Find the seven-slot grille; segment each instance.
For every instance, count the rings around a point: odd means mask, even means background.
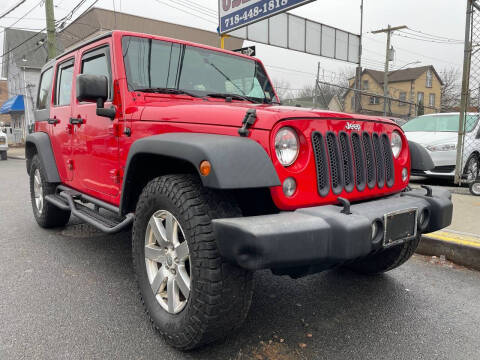
[[[318,193],[322,196],[327,196],[331,190],[336,196],[344,190],[349,193],[356,187],[358,191],[363,191],[367,186],[371,189],[377,186],[377,188],[392,187],[394,183],[394,171],[393,156],[388,136],[384,133],[380,134],[376,133],[370,134],[365,132],[361,133],[354,132],[350,134],[343,131],[338,133],[328,131],[325,135],[318,132],[312,133],[312,144],[314,151],[316,165]]]

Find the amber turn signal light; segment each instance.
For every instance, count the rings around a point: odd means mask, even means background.
[[[211,163],[208,161],[205,160],[201,162],[199,168],[200,174],[203,176],[207,176],[210,174],[211,170]]]

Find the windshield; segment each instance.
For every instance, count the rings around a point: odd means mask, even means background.
[[[436,115],[421,116],[413,119],[402,126],[402,129],[406,132],[458,132],[459,128],[459,114],[451,114],[445,115],[440,114]],[[467,132],[472,131],[475,127],[479,117],[479,114],[468,114],[466,117],[465,129]]]
[[[237,56],[190,46],[152,39],[129,36],[125,36],[122,40],[123,55],[129,90],[148,89],[174,89],[186,91],[201,96],[225,94],[238,95],[256,102],[269,103],[276,100],[272,86],[262,66],[256,61]]]

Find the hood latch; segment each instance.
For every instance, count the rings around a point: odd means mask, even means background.
[[[257,118],[256,111],[256,109],[248,109],[246,113],[244,118],[242,122],[242,126],[238,131],[239,135],[245,137],[249,135],[249,130],[248,130],[255,122]]]

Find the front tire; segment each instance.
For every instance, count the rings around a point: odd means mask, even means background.
[[[346,266],[356,272],[371,275],[380,274],[394,269],[406,262],[414,253],[420,241],[420,236],[417,236],[416,238],[399,245],[391,247],[356,261]]]
[[[133,262],[142,300],[153,324],[170,345],[182,350],[192,349],[224,337],[243,322],[249,309],[253,290],[252,273],[226,262],[219,253],[213,233],[211,219],[241,216],[240,212],[234,201],[222,193],[204,188],[198,178],[193,175],[169,175],[154,179],[144,188],[137,205],[133,230],[132,243]]]
[[[31,201],[34,217],[39,225],[44,228],[60,227],[67,224],[71,215],[70,211],[66,211],[62,210],[45,200],[45,195],[55,194],[56,184],[47,182],[45,172],[38,156],[36,154],[32,160],[30,171],[30,185]]]
[[[7,151],[1,151],[0,154],[1,160],[7,160]]]

